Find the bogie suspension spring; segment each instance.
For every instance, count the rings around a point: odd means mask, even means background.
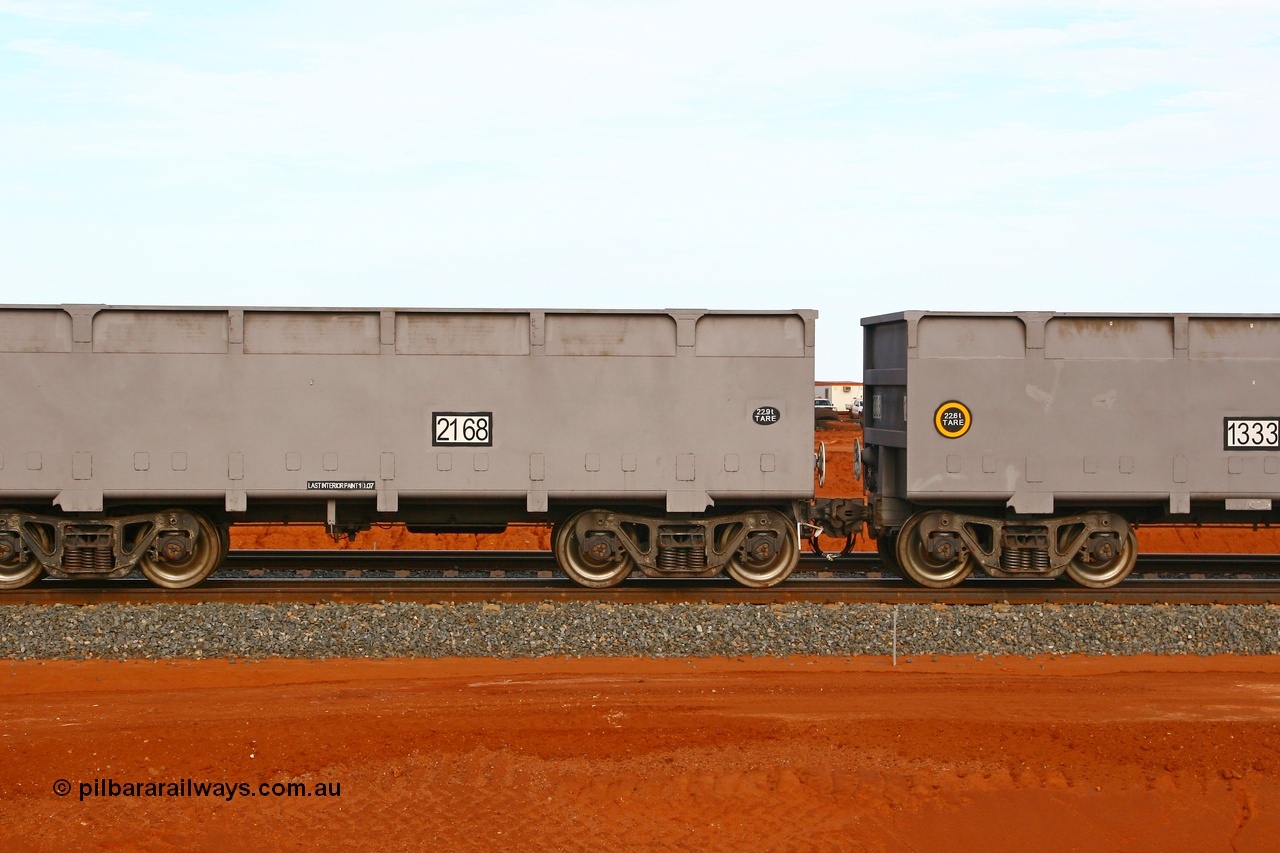
[[[1004,548],[1000,556],[1001,567],[1005,572],[1016,573],[1043,573],[1048,571],[1050,563],[1050,558],[1047,550],[1036,548]]]

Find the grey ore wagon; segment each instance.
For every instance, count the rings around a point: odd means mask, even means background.
[[[1108,587],[1128,575],[1138,555],[1133,523],[1275,523],[1280,492],[1280,316],[907,312],[864,319],[866,404],[864,414],[870,527],[884,557],[921,585],[950,587],[977,568],[996,577],[1068,576],[1087,587]]]
[[[636,567],[646,575],[706,577],[725,571],[747,586],[767,586],[785,579],[798,559],[797,527],[813,494],[812,399],[815,312],[184,308],[62,305],[0,308],[0,588],[17,588],[40,577],[119,577],[138,567],[153,583],[174,588],[196,584],[217,567],[228,548],[227,527],[234,522],[323,522],[336,534],[396,520],[416,531],[500,530],[514,522],[551,522],[558,565],[580,584],[602,587],[617,583]]]
[[[1111,587],[1130,573],[1138,552],[1133,523],[1276,523],[1275,499],[1280,497],[1280,316],[1055,314],[1051,313],[975,314],[908,311],[864,319],[865,392],[863,464],[868,467],[869,527],[887,561],[927,587],[951,587],[978,567],[997,578],[1067,575],[1086,587]]]

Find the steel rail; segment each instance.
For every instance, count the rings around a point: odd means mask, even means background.
[[[223,569],[234,570],[450,571],[556,571],[555,561],[550,551],[441,551],[419,550],[393,551],[358,550],[237,550],[229,552]],[[1136,572],[1229,574],[1280,573],[1280,555],[1260,554],[1176,554],[1152,553],[1139,556]],[[805,572],[860,573],[885,570],[878,555],[871,552],[856,552],[846,557],[820,555],[804,552],[796,571]]]
[[[764,604],[799,602],[826,604],[851,603],[980,605],[993,604],[1280,604],[1280,580],[1212,580],[1132,578],[1110,590],[1088,590],[1063,581],[1009,581],[975,577],[950,590],[923,589],[899,578],[793,578],[773,589],[746,589],[726,578],[706,580],[677,580],[633,578],[610,590],[585,589],[564,578],[481,578],[477,579],[369,578],[224,579],[216,577],[199,586],[182,590],[165,590],[135,579],[90,583],[46,579],[25,588],[0,594],[0,604],[180,604],[213,603],[264,604],[374,603],[387,602],[447,603],[488,602],[518,603],[555,602],[605,602],[615,604],[739,603]]]

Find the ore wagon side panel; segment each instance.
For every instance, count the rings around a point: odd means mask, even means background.
[[[714,504],[746,505],[804,499],[812,495],[813,312],[340,310],[73,306],[0,307],[0,369],[10,405],[0,411],[0,498],[7,504],[58,506],[67,511],[94,512],[113,505],[196,501],[215,506],[235,519],[293,517],[323,518],[327,501],[366,501],[387,514],[413,503],[509,502],[534,519],[558,503],[648,503],[670,512],[701,512]],[[439,418],[482,416],[485,427],[453,435]],[[777,412],[773,419],[755,417],[761,408]]]
[[[1280,489],[1280,381],[1280,317],[1264,316],[910,313],[868,320],[868,341],[895,336],[889,352],[906,366],[902,373],[868,372],[869,394],[886,407],[880,419],[869,413],[867,442],[908,448],[899,454],[900,471],[882,484],[886,498],[921,505],[994,505],[1024,514],[1053,513],[1067,507],[1141,507],[1152,517],[1213,520],[1267,518]],[[891,420],[898,393],[905,395],[905,427]]]

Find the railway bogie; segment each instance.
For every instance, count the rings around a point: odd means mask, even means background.
[[[158,586],[182,589],[200,582],[214,570],[226,554],[227,534],[202,513],[179,509],[111,515],[59,516],[9,509],[0,512],[0,589],[24,587],[44,574],[60,579],[91,578],[109,579],[123,577],[137,568]]]
[[[648,577],[712,577],[725,572],[745,586],[758,587],[772,586],[788,577],[799,557],[795,523],[790,515],[772,509],[760,508],[747,511],[686,518],[653,517],[604,509],[587,510],[576,514],[556,527],[554,546],[559,563],[573,579],[588,587],[609,587],[622,581],[635,567]]]
[[[1065,574],[1082,585],[1100,589],[1120,583],[1131,572],[1137,555],[1136,539],[1125,520],[1115,513],[1095,512],[1050,518],[1001,518],[943,510],[927,510],[913,515],[893,538],[896,563],[909,578],[926,587],[944,588],[958,584],[978,568],[993,578],[1055,578]]]

